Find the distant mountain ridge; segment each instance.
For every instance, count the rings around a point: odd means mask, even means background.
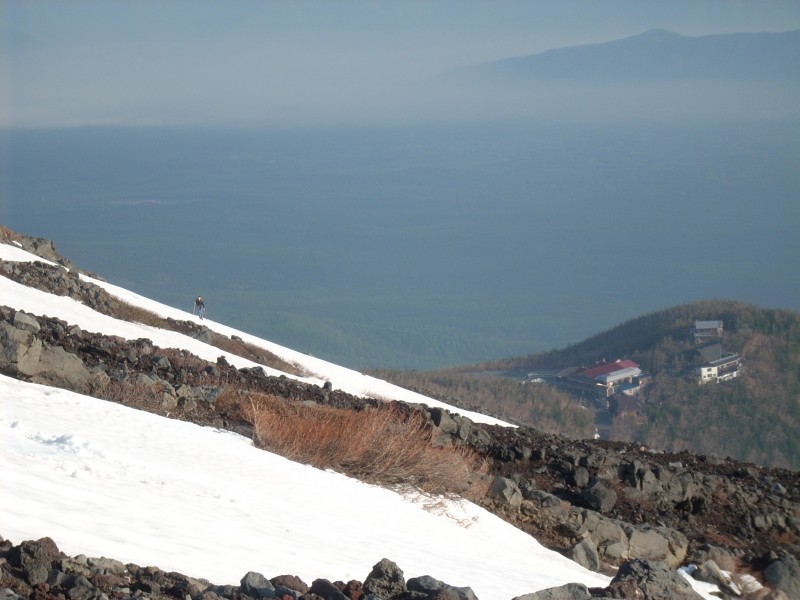
[[[777,33],[737,33],[691,37],[662,29],[653,29],[638,35],[609,42],[559,48],[535,54],[505,59],[463,68],[452,74],[459,79],[493,79],[509,81],[584,81],[591,82],[681,80],[743,80],[758,81],[777,80],[800,81],[800,30]]]

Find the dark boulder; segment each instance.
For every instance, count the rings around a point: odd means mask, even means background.
[[[299,592],[301,594],[308,592],[310,588],[302,579],[294,575],[280,575],[269,580],[278,591],[278,588],[285,588]]]
[[[325,579],[317,579],[312,582],[310,593],[316,595],[325,600],[349,600],[348,598],[336,585]]]
[[[351,580],[344,585],[341,591],[349,600],[361,600],[364,594],[363,591],[363,584],[359,581],[355,580]]]
[[[570,583],[562,586],[547,589],[514,598],[513,600],[591,600],[592,597],[588,589],[585,585],[576,583]]]
[[[456,587],[445,583],[428,575],[409,579],[407,583],[407,589],[411,591],[424,593],[428,599],[445,600],[445,598],[451,598],[454,600],[478,600],[472,589],[468,587]]]
[[[35,586],[46,582],[53,562],[60,558],[61,554],[55,542],[49,536],[33,541],[25,541],[11,549],[8,561],[14,567],[21,569],[28,582]]]
[[[275,598],[275,588],[269,580],[261,574],[254,572],[249,572],[241,579],[240,583],[242,592],[254,598]]]
[[[650,600],[702,600],[702,596],[695,592],[688,581],[676,571],[669,569],[665,563],[660,561],[633,560],[622,564],[606,590],[611,598],[619,599],[640,598]]]
[[[600,572],[601,564],[596,544],[587,536],[567,551],[567,557],[584,567],[595,572]]]
[[[721,590],[734,598],[738,593],[737,587],[729,576],[712,560],[706,560],[691,573],[692,577],[697,580],[716,585]]]
[[[614,507],[617,501],[617,494],[608,482],[601,480],[597,480],[581,493],[580,497],[587,507],[607,515]]]
[[[795,556],[787,555],[787,556],[770,564],[764,571],[765,579],[772,588],[783,591],[791,598],[800,598],[800,564]]]
[[[367,595],[374,595],[384,599],[388,599],[406,591],[406,583],[403,572],[394,562],[384,558],[374,566],[364,582],[363,589]]]
[[[495,477],[491,485],[490,491],[490,495],[498,500],[503,504],[510,506],[512,508],[519,508],[523,499],[523,495],[518,485],[511,479],[504,477]]]
[[[101,600],[102,594],[84,575],[74,575],[68,583],[61,585],[67,590],[66,594],[67,600]],[[142,590],[149,594],[158,593],[159,589],[144,588],[133,586],[134,591]]]

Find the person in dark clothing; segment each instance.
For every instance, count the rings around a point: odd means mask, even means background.
[[[200,295],[195,299],[194,308],[194,314],[199,316],[201,320],[206,316],[206,311],[203,299]]]

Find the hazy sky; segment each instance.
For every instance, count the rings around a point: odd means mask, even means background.
[[[92,124],[235,124],[401,118],[436,109],[445,114],[452,99],[438,96],[431,79],[450,68],[572,45],[607,41],[663,27],[686,35],[748,31],[784,31],[800,28],[800,4],[797,0],[748,2],[727,0],[687,1],[546,0],[537,2],[505,1],[268,1],[167,1],[69,2],[0,0],[2,44],[0,126],[54,126]]]

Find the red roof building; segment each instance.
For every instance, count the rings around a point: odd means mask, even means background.
[[[565,377],[566,384],[582,393],[587,393],[599,399],[607,399],[625,387],[629,388],[637,382],[643,374],[638,364],[629,360],[620,360],[610,363],[604,363],[587,368],[583,368]]]
[[[593,379],[624,369],[631,368],[638,369],[639,365],[632,361],[628,360],[619,360],[615,362],[602,364],[591,368],[589,368],[582,372],[582,375]]]

